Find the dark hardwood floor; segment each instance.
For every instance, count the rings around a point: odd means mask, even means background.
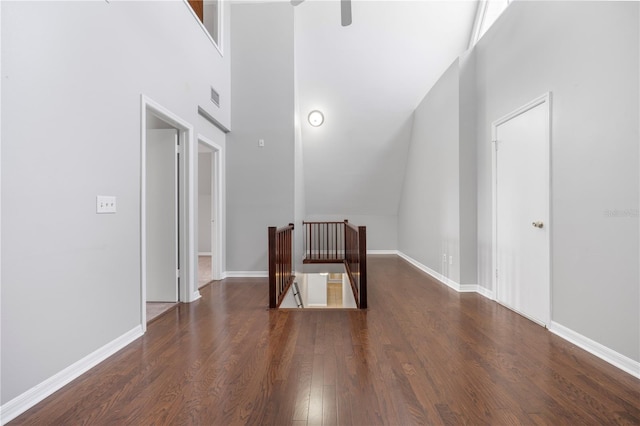
[[[182,305],[151,323],[146,335],[22,415],[10,424],[101,425],[310,425],[331,424],[360,425],[491,424],[589,424],[640,424],[640,381],[501,306],[475,294],[458,294],[394,256],[369,257],[369,311],[268,311],[267,279],[228,279],[202,288],[202,300]]]

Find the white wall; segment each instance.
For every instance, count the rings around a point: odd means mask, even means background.
[[[357,308],[357,304],[356,304],[355,300],[348,275],[348,274],[344,273],[346,274],[342,274],[342,294],[343,308]]]
[[[195,131],[213,139],[216,131],[196,114],[200,104],[219,121],[229,127],[229,60],[220,56],[184,2],[2,2],[2,302],[2,405],[140,325],[140,142],[140,94],[146,95],[193,125]],[[95,215],[95,195],[116,195],[118,211],[115,215]],[[212,84],[221,94],[222,107],[218,109],[208,100]],[[225,31],[229,29],[227,13]]]
[[[319,274],[307,274],[307,283],[306,302],[305,307],[327,307],[327,275]]]
[[[637,2],[514,2],[476,47],[477,92],[477,128],[479,285],[491,289],[491,174],[490,127],[492,122],[547,91],[552,92],[551,189],[552,214],[550,227],[552,234],[552,320],[636,361],[640,361],[640,280],[638,264],[639,254],[639,109],[639,15]]]
[[[293,294],[293,287],[291,287],[289,291],[286,293],[284,298],[283,299],[279,308],[282,309],[294,309],[298,308],[295,298]]]
[[[264,271],[268,269],[267,226],[283,226],[294,221],[294,157],[295,153],[294,108],[293,17],[293,9],[289,3],[269,3],[265,4],[232,4],[232,35],[232,132],[228,135],[227,152],[227,272]],[[258,139],[264,139],[265,147],[259,147]]]

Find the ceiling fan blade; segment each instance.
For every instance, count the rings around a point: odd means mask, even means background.
[[[305,0],[291,0],[290,2],[293,6],[297,6],[303,2]]]
[[[341,0],[341,22],[342,26],[347,26],[351,25],[352,21],[352,17],[351,0]]]

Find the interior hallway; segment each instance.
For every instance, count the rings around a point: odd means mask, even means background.
[[[227,279],[204,287],[201,300],[180,306],[150,324],[147,334],[16,419],[12,424],[205,424],[209,425],[414,424],[640,424],[640,381],[580,349],[517,314],[474,293],[460,294],[437,282],[396,256],[369,256],[369,311],[268,311],[267,278]]]
[[[199,289],[211,282],[212,278],[212,272],[211,268],[212,256],[210,255],[198,255],[198,287]]]

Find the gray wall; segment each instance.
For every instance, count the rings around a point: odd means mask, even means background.
[[[374,147],[364,156],[359,156],[359,149],[354,146],[340,146],[339,149],[321,144],[306,143],[304,154],[306,159],[326,157],[325,151],[333,152],[333,161],[305,163],[306,210],[308,217],[331,220],[334,218],[338,220],[348,219],[357,226],[367,226],[368,248],[372,250],[396,250],[398,246],[398,206],[404,171],[403,167],[406,161],[412,125],[412,114],[408,110],[400,128],[388,130],[392,133],[387,143]],[[322,177],[338,174],[351,181],[350,185],[334,185]],[[358,172],[354,174],[349,172],[354,158],[359,159]],[[353,188],[357,188],[359,196],[354,196]]]
[[[553,93],[552,106],[551,177],[552,217],[552,320],[600,343],[636,361],[640,361],[639,221],[638,217],[639,195],[639,15],[637,2],[514,2],[476,47],[477,86],[478,214],[479,284],[491,289],[491,184],[490,123],[547,91]]]
[[[460,229],[459,168],[459,64],[457,59],[447,70],[425,97],[414,113],[412,133],[398,217],[399,250],[435,271],[459,282]],[[443,253],[454,256],[453,265],[443,262]]]
[[[304,163],[303,148],[301,130],[301,117],[299,113],[298,100],[298,89],[296,84],[294,88],[295,92],[295,108],[296,113],[295,124],[295,138],[294,161],[294,222],[295,226],[294,233],[294,267],[296,272],[301,273],[303,269],[304,249],[304,229],[303,222],[306,218],[305,192],[304,179]]]
[[[477,173],[476,161],[477,157],[477,146],[475,138],[476,132],[476,77],[475,54],[464,54],[459,61],[460,68],[459,81],[459,159],[460,235],[460,284],[477,284]]]
[[[232,78],[232,130],[227,140],[227,271],[266,271],[268,258],[267,245],[267,226],[282,226],[294,221],[294,72],[293,49],[293,9],[289,3],[272,3],[268,4],[232,4],[232,57],[231,62]],[[258,147],[258,139],[264,139],[265,147]]]
[[[194,125],[194,131],[213,139],[214,129],[198,121],[197,104],[203,105],[221,122],[229,126],[229,62],[220,56],[183,2],[2,2],[2,64],[2,224],[1,371],[2,405],[141,324],[140,252],[140,96],[141,92]],[[95,214],[95,195],[116,195],[118,212],[114,215]],[[222,108],[210,107],[209,88],[212,84],[221,92]]]

